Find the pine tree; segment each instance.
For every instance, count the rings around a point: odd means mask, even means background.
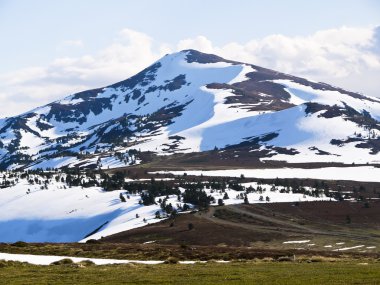
[[[122,193],[121,192],[119,196],[121,201],[122,202],[126,202],[126,200]]]

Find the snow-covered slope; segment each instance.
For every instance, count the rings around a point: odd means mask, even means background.
[[[22,176],[18,173],[0,173],[0,179],[2,183],[0,190],[0,205],[1,209],[0,222],[0,242],[14,242],[18,241],[35,242],[84,242],[90,239],[96,239],[161,221],[161,220],[169,217],[162,208],[159,201],[166,199],[166,196],[159,196],[155,197],[156,204],[143,205],[141,195],[148,188],[144,186],[142,192],[133,194],[125,190],[106,191],[102,188],[93,186],[89,187],[73,186],[65,182],[67,175],[63,173],[52,174],[49,178],[34,174],[30,174]],[[320,200],[335,200],[320,193],[318,197],[305,194],[281,191],[280,187],[273,189],[272,185],[261,184],[259,188],[256,182],[242,184],[247,188],[251,186],[261,191],[246,193],[249,203],[284,202],[313,201]],[[211,195],[215,200],[210,205],[217,205],[218,199],[223,199],[226,193],[229,198],[223,200],[225,204],[236,204],[243,203],[245,191],[236,191],[228,188],[223,192],[207,188],[203,188],[207,195]],[[179,201],[177,195],[169,195],[165,205],[171,204],[174,210],[181,212],[186,211],[183,198]],[[125,202],[121,200],[120,195],[124,196]],[[158,211],[160,218],[155,217]],[[187,204],[191,210],[193,205]],[[183,193],[185,189],[179,189]]]
[[[192,50],[188,50],[165,56],[134,76],[124,81],[102,88],[81,92],[15,117],[0,120],[0,168],[41,168],[71,166],[94,168],[108,168],[124,166],[140,162],[139,152],[150,151],[163,155],[181,152],[193,152],[244,146],[249,151],[262,153],[262,159],[283,160],[291,162],[311,162],[380,163],[380,138],[380,100],[347,91],[322,83],[318,83],[248,64],[231,61],[215,56]]]

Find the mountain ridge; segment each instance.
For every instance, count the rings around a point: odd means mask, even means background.
[[[141,162],[140,154],[147,151],[165,155],[176,153],[231,149],[244,146],[247,152],[263,152],[261,159],[284,160],[290,162],[308,162],[379,163],[380,139],[380,100],[322,83],[309,81],[305,79],[253,65],[224,59],[216,55],[206,54],[193,50],[186,50],[165,56],[140,72],[125,80],[103,87],[80,92],[16,116],[0,120],[0,168],[53,168],[71,166],[86,168],[109,168],[126,166]],[[336,126],[334,130],[329,129],[331,125]]]

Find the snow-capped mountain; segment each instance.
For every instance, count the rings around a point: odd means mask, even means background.
[[[315,82],[249,64],[226,60],[215,55],[201,53],[194,50],[187,50],[165,56],[139,73],[124,81],[102,88],[81,92],[17,116],[0,120],[0,168],[39,168],[71,166],[92,167],[116,167],[139,163],[141,152],[149,151],[162,155],[177,153],[243,148],[248,152],[258,152],[261,159],[282,160],[290,162],[315,162],[380,163],[380,100],[344,90],[327,84]]]

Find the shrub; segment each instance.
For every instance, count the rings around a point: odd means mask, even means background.
[[[96,265],[95,264],[93,261],[89,260],[82,260],[84,261],[80,261],[78,264],[85,267],[90,266]]]
[[[179,262],[178,258],[174,257],[170,257],[166,259],[164,263],[167,264],[178,264]]]
[[[73,260],[69,258],[66,258],[59,260],[51,263],[51,265],[70,265],[74,264]]]
[[[86,241],[86,243],[91,244],[97,244],[102,243],[98,240],[94,239],[90,239]]]
[[[294,261],[293,257],[285,256],[280,256],[282,257],[278,257],[277,260],[277,261],[282,262],[287,262]]]
[[[313,256],[310,258],[310,262],[322,262],[323,261],[323,257],[319,256]]]
[[[2,268],[10,266],[25,266],[30,265],[30,264],[26,262],[12,261],[0,260],[0,268]]]
[[[14,243],[13,242],[12,246],[19,247],[26,247],[29,245],[25,242],[21,241],[18,241]]]

